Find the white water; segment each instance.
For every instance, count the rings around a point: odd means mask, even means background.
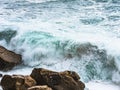
[[[107,83],[105,82],[88,82],[90,83],[86,83],[86,87],[89,87],[89,90],[120,90],[120,87],[116,85],[110,84],[109,82],[109,85],[107,81]]]
[[[119,90],[120,80],[120,41],[120,4],[119,0],[105,0],[107,2],[102,2],[103,0],[45,0],[0,0],[0,31],[4,31],[11,30],[17,31],[17,35],[11,39],[11,40],[8,44],[4,38],[0,40],[0,45],[2,45],[9,49],[21,54],[22,54],[24,62],[24,66],[17,68],[16,69],[6,73],[11,74],[15,73],[22,74],[29,74],[33,67],[42,67],[58,71],[69,70],[73,70],[79,73],[83,81],[86,82],[93,80],[108,81],[115,83],[117,83],[117,87],[108,83],[108,85],[103,83],[91,83],[95,86],[92,86],[90,82],[85,85],[91,90],[106,90],[106,88],[110,88],[107,90]],[[81,55],[81,58],[78,54],[77,49],[81,44],[85,46],[87,42],[99,48],[92,47],[89,49],[94,51],[88,55],[89,50],[85,52],[86,54]],[[100,53],[103,49],[107,53],[103,52],[103,56],[99,55],[98,50]],[[74,58],[66,58],[70,53]]]

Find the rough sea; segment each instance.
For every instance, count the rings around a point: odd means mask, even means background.
[[[0,44],[6,48],[15,52],[22,55],[23,62],[22,65],[17,66],[10,71],[6,72],[0,72],[0,73],[5,74],[21,74],[25,75],[30,74],[32,69],[36,67],[39,68],[44,68],[52,70],[59,71],[69,70],[76,71],[80,75],[81,79],[86,85],[86,90],[120,90],[120,0],[0,0]]]

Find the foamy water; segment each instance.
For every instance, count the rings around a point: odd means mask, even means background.
[[[92,90],[106,90],[106,88],[109,90],[119,90],[120,80],[120,45],[119,47],[120,41],[120,4],[119,0],[61,0],[6,0],[0,0],[0,31],[6,35],[0,37],[0,44],[7,48],[7,49],[15,51],[17,53],[21,54],[25,65],[17,67],[13,70],[5,73],[1,72],[4,74],[15,74],[13,73],[22,74],[30,74],[31,70],[35,67],[40,67],[58,71],[69,70],[73,70],[77,72],[81,76],[81,80],[86,83],[86,87]],[[99,82],[100,83],[94,82],[89,82],[93,80],[99,80],[103,82],[107,81],[112,83],[116,83],[117,85],[112,84],[108,83],[107,84]],[[12,35],[11,33],[16,31],[17,33],[16,35]],[[82,48],[83,52],[78,51]]]
[[[91,90],[120,90],[120,87],[116,85],[111,84],[104,82],[88,82],[90,83],[86,83],[86,87],[90,88],[88,89]]]

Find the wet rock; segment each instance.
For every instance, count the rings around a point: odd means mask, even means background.
[[[6,71],[11,69],[16,65],[21,63],[22,62],[22,58],[21,55],[20,55],[8,50],[5,48],[1,46],[0,47],[0,70]]]
[[[72,77],[68,76],[64,75],[66,76],[62,76],[59,84],[52,86],[53,90],[85,90],[80,86],[79,85]]]
[[[36,80],[38,86],[39,85],[48,85],[50,87],[54,90],[84,90],[85,87],[84,83],[81,82],[80,79],[79,75],[77,73],[73,71],[56,72],[41,68],[34,68],[30,76]]]
[[[65,72],[60,72],[61,75],[67,75],[71,77],[76,81],[79,81],[80,79],[80,77],[76,72],[72,71],[63,71]]]
[[[53,71],[41,68],[34,68],[30,76],[16,75],[11,75],[13,76],[8,75],[4,75],[1,81],[1,85],[3,89],[4,90],[84,90],[85,86],[83,82],[80,81],[80,77],[79,76],[76,72],[72,71],[68,71],[58,72]]]
[[[29,76],[15,75],[9,76],[11,75],[4,75],[1,81],[1,85],[3,89],[4,90],[28,90],[26,89],[32,86],[36,85],[36,81],[32,78]]]
[[[29,90],[53,90],[51,88],[46,85],[42,85],[44,86],[34,86],[27,89]]]

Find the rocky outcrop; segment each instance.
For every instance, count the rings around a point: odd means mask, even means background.
[[[72,71],[57,72],[52,71],[41,68],[34,68],[30,76],[36,80],[38,86],[39,85],[47,85],[53,89],[54,90],[84,90],[85,86],[80,80],[80,78],[78,74],[76,72]]]
[[[19,75],[11,75],[13,76],[8,75],[4,75],[1,81],[1,85],[3,89],[4,90],[84,90],[85,86],[83,82],[80,81],[80,77],[79,76],[76,72],[72,71],[57,72],[41,68],[34,68],[31,74],[27,76]]]
[[[14,66],[21,63],[22,59],[21,55],[20,55],[8,50],[5,48],[1,46],[0,47],[0,70],[4,70],[4,71],[12,69]]]
[[[1,83],[1,85],[3,89],[4,90],[27,90],[27,88],[31,87],[35,85],[36,85],[36,81],[31,77],[29,76],[15,75],[9,76],[11,75],[6,75],[2,78]]]

